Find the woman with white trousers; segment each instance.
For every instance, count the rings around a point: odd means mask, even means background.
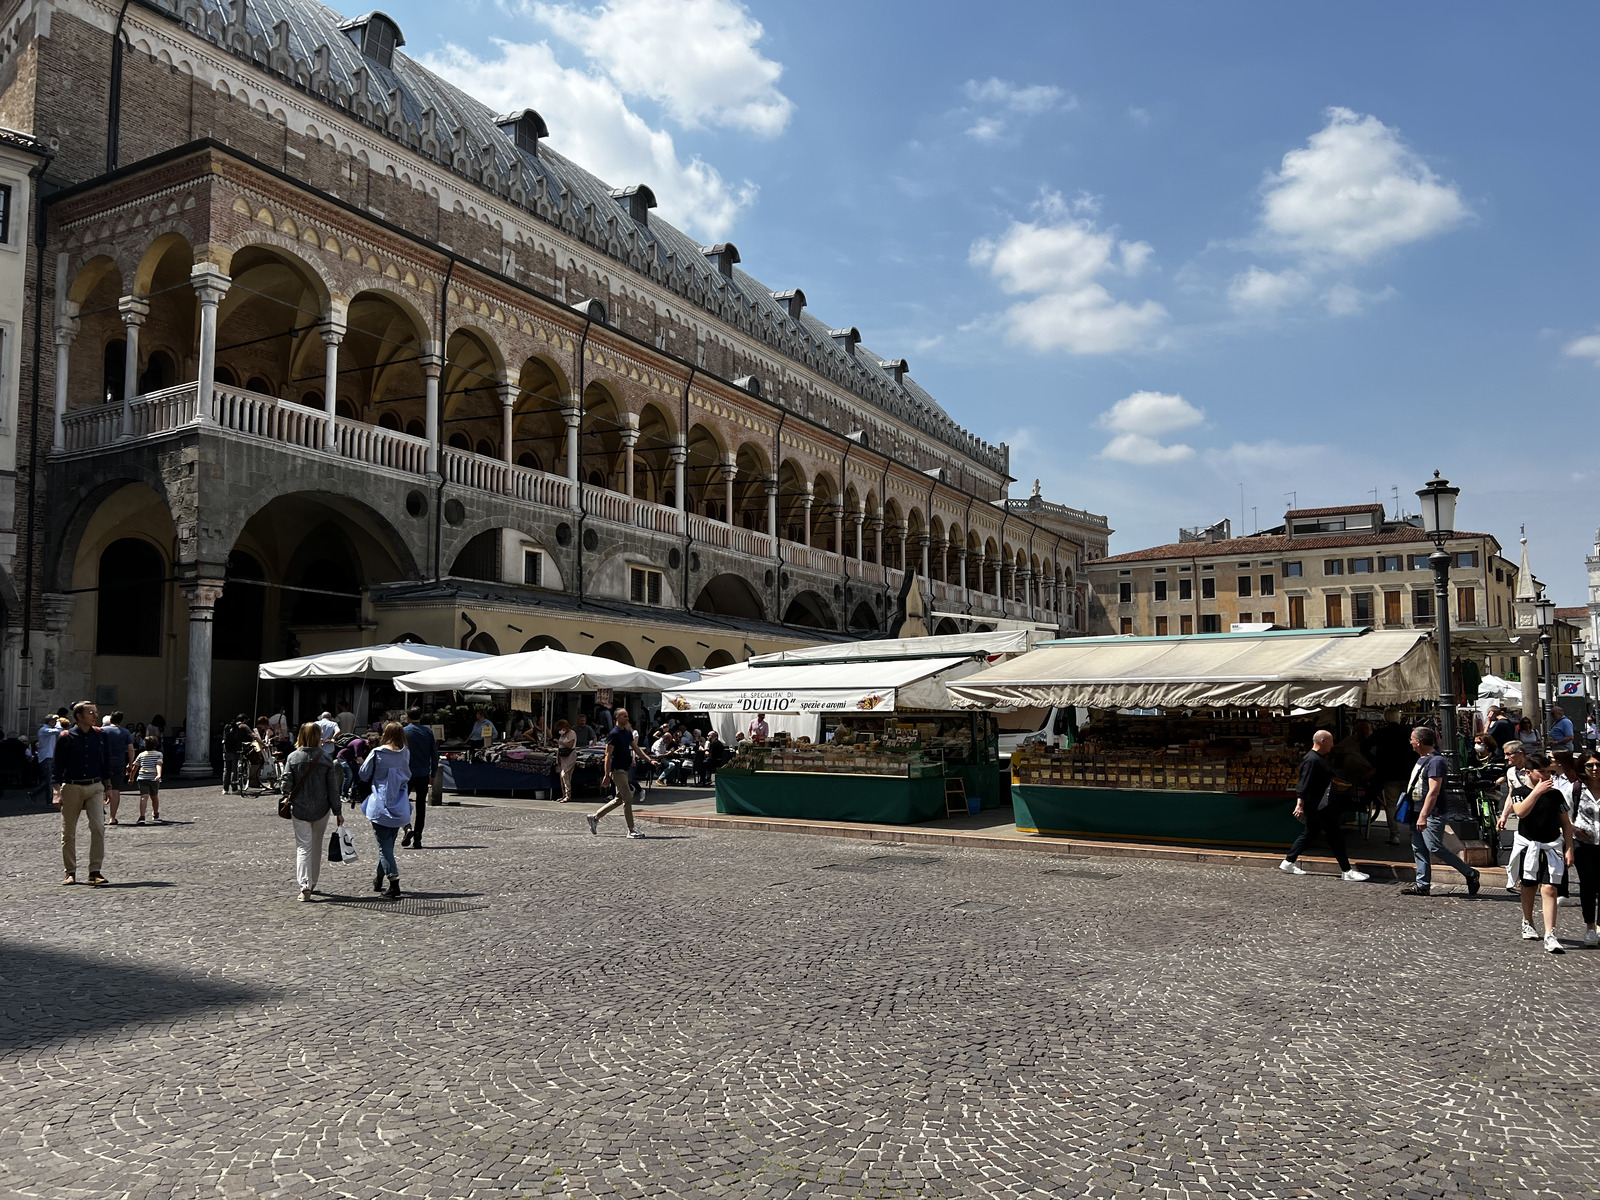
[[[321,751],[322,732],[316,723],[306,723],[300,729],[296,747],[288,757],[282,776],[282,792],[289,797],[296,844],[296,872],[300,902],[308,902],[316,888],[323,856],[322,841],[331,812],[340,826],[344,823],[340,803],[341,779],[339,769]]]

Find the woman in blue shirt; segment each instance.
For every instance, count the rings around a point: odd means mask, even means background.
[[[394,852],[395,842],[400,830],[412,820],[412,803],[409,795],[410,757],[402,726],[397,722],[389,722],[384,727],[381,744],[367,756],[360,769],[360,778],[372,785],[372,791],[363,803],[363,813],[372,824],[378,851],[377,871],[374,880],[374,891],[383,891],[385,875],[388,881],[387,899],[400,898],[399,871]]]

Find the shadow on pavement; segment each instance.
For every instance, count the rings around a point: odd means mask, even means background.
[[[240,984],[222,983],[181,970],[135,965],[100,956],[88,956],[7,941],[0,946],[0,1049],[32,1048],[155,1020],[169,1020],[192,1013],[230,1007],[265,998],[266,992]]]

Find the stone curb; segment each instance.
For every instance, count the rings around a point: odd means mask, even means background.
[[[1017,837],[951,830],[929,830],[916,827],[662,812],[635,809],[637,818],[668,826],[825,836],[868,841],[1035,852],[1060,855],[1134,858],[1275,870],[1282,855],[1223,848],[1169,846],[1037,836]],[[1352,864],[1379,881],[1410,883],[1415,878],[1412,864],[1364,860],[1352,854]],[[1306,856],[1300,861],[1310,874],[1338,875],[1337,866],[1333,859]],[[1483,867],[1484,887],[1504,886],[1503,867]],[[1455,890],[1458,885],[1454,872],[1443,869],[1448,878],[1438,880],[1441,889]]]

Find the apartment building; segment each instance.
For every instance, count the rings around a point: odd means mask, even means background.
[[[1082,568],[1090,589],[1089,620],[1090,634],[1179,635],[1228,631],[1235,624],[1265,623],[1294,628],[1427,628],[1436,621],[1434,576],[1428,560],[1434,548],[1417,524],[1387,519],[1382,504],[1289,510],[1282,526],[1245,537],[1222,536],[1227,529],[1214,526],[1209,535],[1086,562]],[[1445,547],[1450,556],[1450,618],[1453,628],[1481,629],[1513,627],[1516,566],[1502,555],[1500,543],[1490,534],[1459,532]]]

